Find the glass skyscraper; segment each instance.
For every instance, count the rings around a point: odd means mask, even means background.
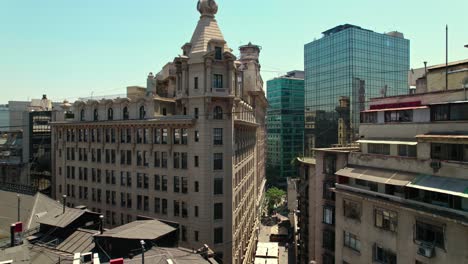
[[[267,98],[269,102],[269,107],[267,111],[267,148],[268,152],[267,165],[267,176],[269,180],[281,186],[285,186],[287,177],[297,176],[295,170],[291,164],[292,160],[303,154],[304,118],[304,72],[300,71],[293,71],[284,76],[267,81]]]
[[[311,154],[311,149],[315,147],[327,147],[337,143],[338,111],[340,97],[348,97],[350,102],[349,117],[349,124],[351,139],[355,138],[358,132],[359,119],[360,111],[364,110],[370,98],[406,94],[409,90],[407,78],[409,67],[409,40],[405,39],[402,33],[392,32],[384,34],[378,33],[353,25],[345,24],[333,28],[323,32],[323,37],[305,45],[304,53],[305,81],[305,134],[306,154]]]

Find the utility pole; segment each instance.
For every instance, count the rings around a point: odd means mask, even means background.
[[[446,85],[446,90],[448,90],[448,25],[446,25],[446,76],[445,74],[446,81],[445,79]]]

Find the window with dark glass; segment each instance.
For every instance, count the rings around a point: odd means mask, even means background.
[[[158,151],[154,152],[154,167],[160,167],[161,165],[161,158],[160,153],[161,152]]]
[[[199,117],[199,109],[198,108],[194,108],[194,115],[197,120]]]
[[[167,152],[161,152],[161,168],[167,168]]]
[[[396,254],[393,252],[389,250],[384,248],[381,246],[377,244],[374,244],[373,247],[373,261],[383,264],[396,264],[397,262]]]
[[[221,128],[213,128],[213,144],[216,145],[222,145],[223,143],[223,129]]]
[[[385,122],[412,122],[413,120],[413,110],[403,110],[399,111],[385,111]]]
[[[161,129],[157,128],[155,128],[154,131],[154,144],[161,144],[161,140],[162,134]]]
[[[194,183],[194,192],[199,192],[199,183],[200,182],[196,181]]]
[[[219,106],[215,106],[213,112],[213,119],[220,120],[224,119],[223,118],[223,109]]]
[[[173,157],[173,168],[174,168],[178,169],[180,166],[180,153],[178,152],[174,152]]]
[[[155,199],[154,197],[154,202],[155,206],[154,211],[156,213],[160,213],[161,209],[161,199],[156,197]]]
[[[323,184],[323,198],[326,199],[331,200],[335,200],[335,193],[330,189],[335,187],[335,182],[333,181],[324,181]]]
[[[181,129],[181,144],[185,145],[188,144],[188,130],[186,129]]]
[[[343,200],[343,209],[344,215],[345,217],[357,220],[360,220],[361,216],[361,205],[358,203],[353,201],[347,200]]]
[[[370,144],[367,144],[368,149],[368,153],[375,154],[386,155],[390,155],[390,145],[388,144],[374,144],[368,143]]]
[[[213,88],[218,89],[224,88],[223,85],[223,75],[219,74],[214,74],[213,79]]]
[[[219,227],[214,229],[214,243],[216,244],[223,243],[223,228],[221,227]]]
[[[445,247],[444,227],[439,225],[431,224],[420,221],[416,221],[415,240],[417,241],[424,242],[430,244],[432,244],[440,248],[444,249]]]
[[[182,152],[184,153],[181,153],[181,169],[187,169],[188,165],[188,154],[186,152]]]
[[[128,120],[129,118],[129,114],[128,107],[124,107],[123,110],[123,120]]]
[[[182,185],[182,193],[186,194],[188,191],[188,182],[187,177],[181,177]]]
[[[145,107],[143,106],[142,105],[139,109],[139,119],[145,119],[146,115]]]
[[[180,214],[180,205],[179,201],[175,200],[173,202],[173,215],[175,216],[179,216]]]
[[[464,162],[468,161],[468,145],[458,144],[435,143],[431,143],[431,158],[434,159],[444,160],[459,161],[464,161]]]
[[[80,112],[80,121],[84,121],[85,119],[85,112],[83,108]]]
[[[361,246],[361,245],[360,241],[356,235],[351,233],[347,231],[344,231],[344,246],[345,246],[356,251],[360,252]]]
[[[98,121],[99,118],[98,109],[94,109],[93,114],[93,119],[94,121]]]
[[[199,81],[198,77],[194,77],[194,89],[198,89],[199,88],[198,79]]]
[[[333,230],[327,229],[323,229],[322,246],[322,247],[331,251],[334,251],[335,249],[335,233]]]
[[[179,129],[174,129],[173,132],[173,144],[180,144],[181,136],[181,130]]]
[[[377,112],[369,112],[367,113],[361,113],[361,123],[377,123]]]
[[[215,203],[214,206],[214,220],[219,220],[223,218],[223,204],[221,203]]]
[[[199,209],[198,206],[195,206],[194,209],[194,216],[197,217],[198,217],[199,213]]]
[[[199,156],[194,156],[194,167],[199,167]]]
[[[398,150],[399,156],[410,157],[416,157],[417,155],[417,146],[415,145],[398,145]]]
[[[222,48],[220,47],[215,47],[215,60],[222,60]]]
[[[396,212],[380,208],[375,208],[377,209],[374,209],[375,222],[375,226],[382,229],[394,232],[398,231],[397,230],[398,217]]]
[[[113,120],[113,109],[111,108],[109,108],[107,112],[108,116],[107,115],[108,119],[109,120]]]
[[[213,157],[213,169],[216,170],[222,170],[223,168],[223,154],[221,153],[214,153]]]
[[[178,176],[174,176],[173,189],[173,191],[178,193],[179,191],[180,193],[180,178]]]
[[[162,137],[161,144],[168,144],[168,129],[164,128],[163,130],[162,128]]]
[[[167,215],[167,205],[168,207],[167,199],[162,199],[162,214]]]
[[[182,211],[182,216],[183,218],[187,218],[188,216],[188,214],[187,203],[182,201],[181,203]]]
[[[199,134],[199,131],[197,130],[195,130],[194,135],[194,140],[195,142],[199,142],[199,136],[200,138]]]
[[[214,195],[219,195],[223,194],[223,179],[214,179]]]

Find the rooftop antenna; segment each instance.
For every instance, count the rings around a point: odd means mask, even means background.
[[[446,90],[448,90],[448,25],[446,25],[446,73],[445,78],[446,86]]]

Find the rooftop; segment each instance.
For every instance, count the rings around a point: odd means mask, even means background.
[[[449,67],[463,64],[468,64],[468,59],[463,59],[465,60],[462,60],[450,62],[448,64]],[[445,68],[446,66],[446,64],[444,63],[440,64],[439,64],[428,67],[429,72],[431,70],[442,68]]]
[[[178,229],[161,222],[157,220],[141,220],[139,221],[135,221],[115,228],[104,232],[103,234],[97,235],[97,237],[108,237],[126,239],[151,240],[154,240],[170,233]]]
[[[361,27],[355,25],[349,24],[342,24],[344,25],[340,25],[327,30],[321,33],[325,36],[326,36],[337,33],[350,28],[358,29],[367,31],[372,32],[374,32],[373,31],[365,29]]]

